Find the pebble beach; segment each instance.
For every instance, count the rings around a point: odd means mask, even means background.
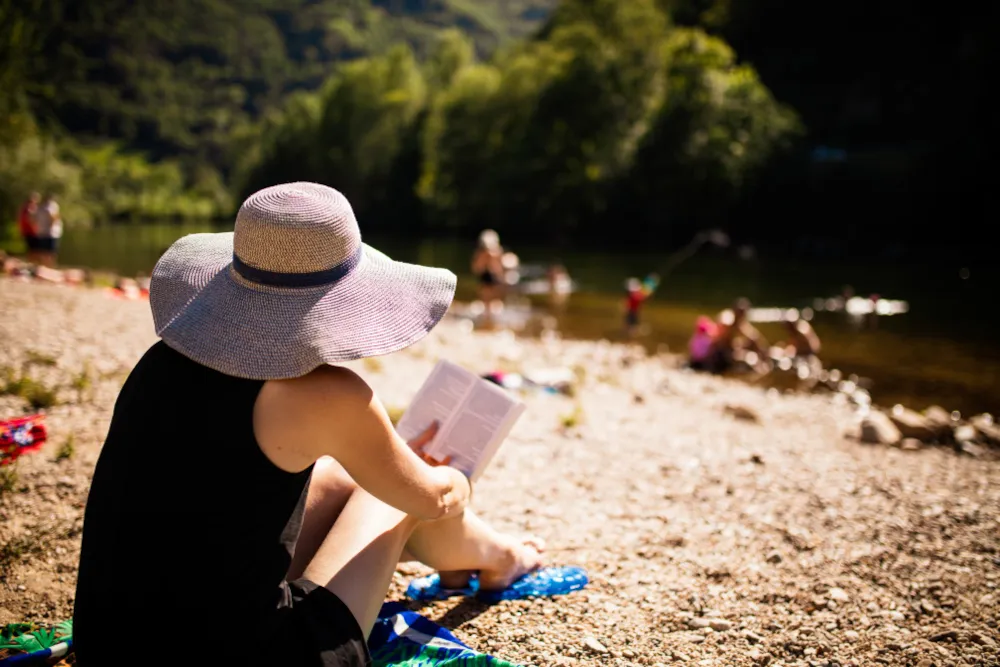
[[[486,604],[456,599],[412,607],[448,627],[475,649],[524,665],[851,665],[1000,665],[1000,449],[984,449],[981,456],[963,456],[950,447],[899,447],[861,442],[858,411],[835,395],[786,394],[680,369],[676,358],[618,344],[473,332],[467,322],[447,318],[427,338],[400,354],[348,364],[373,386],[391,412],[403,411],[439,358],[446,358],[478,373],[567,367],[577,378],[572,394],[524,393],[527,410],[475,490],[475,509],[500,529],[544,538],[549,563],[584,566],[592,581],[587,588],[564,597]],[[147,302],[113,299],[104,290],[0,280],[0,390],[0,418],[25,414],[32,400],[46,405],[49,442],[0,474],[0,624],[22,621],[53,623],[71,617],[82,522],[88,487],[119,389],[134,363],[156,339]],[[429,571],[417,563],[404,563],[397,572],[389,596],[400,600],[409,580]],[[187,465],[193,455],[180,440],[176,451],[163,453],[163,465]]]

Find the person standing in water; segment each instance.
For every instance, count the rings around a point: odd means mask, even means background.
[[[478,282],[478,295],[484,306],[487,321],[491,320],[493,315],[502,310],[505,287],[505,268],[503,264],[504,251],[500,244],[498,233],[493,230],[488,229],[482,231],[479,237],[476,249],[473,254],[471,268]]]
[[[625,324],[626,336],[630,339],[636,338],[640,331],[640,310],[642,305],[655,291],[659,284],[659,275],[651,274],[641,281],[633,276],[626,281]]]

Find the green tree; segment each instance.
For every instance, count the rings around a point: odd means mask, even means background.
[[[749,65],[739,64],[733,51],[720,39],[709,36],[699,29],[677,28],[667,41],[666,59],[668,68],[666,101],[659,113],[654,126],[644,139],[633,170],[620,185],[621,209],[629,211],[628,217],[642,221],[650,228],[668,225],[681,228],[680,237],[688,234],[687,227],[717,221],[752,184],[752,178],[779,152],[788,147],[801,128],[794,112],[776,101]]]
[[[651,0],[584,0],[563,3],[537,41],[527,43],[500,58],[494,68],[472,68],[458,75],[453,89],[432,112],[425,140],[426,161],[420,191],[439,220],[446,218],[453,224],[488,224],[501,230],[534,229],[541,223],[553,231],[569,231],[605,208],[606,186],[630,167],[636,148],[662,98],[665,81],[661,44],[666,22]]]

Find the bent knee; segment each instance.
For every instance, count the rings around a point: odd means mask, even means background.
[[[358,488],[354,480],[340,463],[330,456],[324,456],[317,460],[314,466],[310,483],[310,491],[340,495],[348,495]]]

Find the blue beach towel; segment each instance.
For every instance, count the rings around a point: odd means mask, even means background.
[[[408,609],[399,602],[384,603],[369,639],[369,648],[373,658],[372,667],[519,667],[518,665],[476,652],[456,638],[449,630]],[[25,667],[51,664],[53,658],[63,657],[72,652],[72,621],[66,621],[50,631],[27,624],[11,624],[0,630],[0,667]]]
[[[373,660],[373,667],[518,667],[518,665],[487,655],[476,652],[456,638],[449,630],[408,609],[398,602],[387,602],[383,606],[368,642]]]

